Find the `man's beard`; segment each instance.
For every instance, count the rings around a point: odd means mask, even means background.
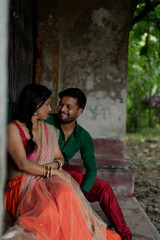
[[[60,114],[62,113],[58,113],[58,117],[59,121],[61,124],[66,124],[71,123],[77,118],[75,117],[69,117],[69,116],[64,119],[61,119],[61,118]]]

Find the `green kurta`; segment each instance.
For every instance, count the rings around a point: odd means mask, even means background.
[[[85,172],[81,186],[81,188],[87,192],[90,190],[94,183],[96,176],[97,171],[96,162],[94,151],[94,147],[92,139],[89,133],[77,123],[73,132],[70,136],[66,143],[65,141],[65,137],[63,132],[58,122],[56,117],[57,115],[50,114],[50,117],[44,122],[46,122],[53,125],[58,129],[59,129],[59,145],[62,152],[64,156],[65,161],[65,165],[69,165],[70,158],[71,159],[72,159],[76,152],[80,150],[81,156],[86,172]]]

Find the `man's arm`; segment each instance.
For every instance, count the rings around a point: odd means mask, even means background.
[[[88,193],[91,188],[93,185],[96,177],[97,171],[96,160],[95,158],[94,147],[92,139],[90,135],[86,130],[82,135],[81,140],[81,147],[80,151],[81,153],[81,157],[83,161],[84,165],[86,171],[82,181],[81,188],[84,193]]]
[[[77,130],[76,134],[79,136],[77,138],[73,138],[69,139],[66,144],[62,144],[61,138],[59,138],[59,145],[63,154],[65,159],[65,163],[69,164],[70,159],[71,159],[78,150],[80,150],[81,154],[81,158],[82,158],[85,169],[86,170],[81,186],[82,191],[85,193],[89,192],[89,191],[93,185],[96,177],[97,172],[96,161],[94,151],[94,147],[92,139],[89,133],[78,124],[77,123],[76,132]],[[55,119],[53,114],[50,114],[50,117],[44,122],[54,125],[57,129],[57,125],[55,125]]]

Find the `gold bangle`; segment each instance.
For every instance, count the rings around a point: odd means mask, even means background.
[[[49,178],[49,166],[47,166],[47,178]]]
[[[62,162],[60,159],[57,159],[52,162],[57,162],[58,164],[58,169],[61,170],[62,170],[63,163]]]

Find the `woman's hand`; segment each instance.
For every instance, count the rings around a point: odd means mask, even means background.
[[[56,175],[63,178],[64,179],[68,182],[71,182],[71,176],[67,171],[63,170],[54,169],[53,171],[53,175],[52,176]]]
[[[44,164],[54,169],[58,169],[59,164],[58,166],[57,162],[51,162],[53,163]]]

